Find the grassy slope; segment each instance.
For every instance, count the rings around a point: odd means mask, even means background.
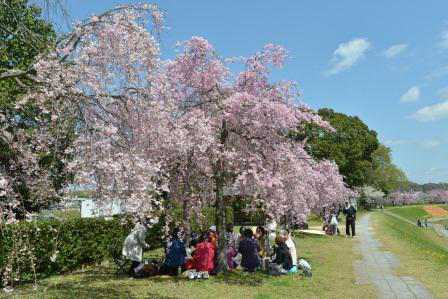
[[[448,240],[438,236],[433,230],[418,228],[399,219],[380,213],[374,213],[374,224],[376,236],[387,249],[400,257],[400,265],[397,269],[398,274],[404,276],[412,276],[423,282],[437,298],[448,298]],[[399,215],[412,215],[415,211],[414,207],[404,207]],[[410,211],[405,211],[405,209],[410,209]]]
[[[313,269],[313,278],[305,279],[298,275],[283,277],[271,277],[260,274],[250,275],[235,273],[227,277],[212,278],[207,281],[189,281],[181,279],[176,280],[159,278],[136,280],[131,280],[123,277],[119,278],[112,274],[110,269],[99,269],[87,271],[85,273],[51,277],[41,282],[36,293],[32,291],[30,285],[22,289],[13,297],[20,298],[143,298],[259,298],[276,298],[375,298],[374,289],[370,286],[359,286],[355,284],[355,276],[353,272],[352,261],[356,256],[353,250],[354,240],[341,237],[332,238],[328,237],[297,237],[298,254],[311,262]]]
[[[418,206],[412,206],[398,207],[394,207],[387,209],[388,211],[396,214],[409,220],[413,222],[416,222],[417,218],[421,218],[419,219],[425,218],[430,216],[424,209],[422,205]]]

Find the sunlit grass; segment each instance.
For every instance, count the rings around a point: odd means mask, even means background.
[[[427,218],[431,216],[424,210],[424,206],[422,205],[418,205],[420,206],[412,206],[394,207],[387,209],[388,211],[405,218],[413,222],[417,222],[417,218],[423,219],[421,218]]]

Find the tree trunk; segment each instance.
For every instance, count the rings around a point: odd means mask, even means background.
[[[192,162],[192,158],[194,154],[194,150],[189,154],[187,162],[187,172],[185,176],[184,188],[183,193],[183,226],[185,235],[184,236],[184,240],[185,244],[189,244],[191,240],[190,236],[191,232],[190,215],[189,210],[188,197],[190,194],[190,172],[189,168],[190,168]]]
[[[225,174],[224,162],[221,157],[217,162],[215,170],[215,180],[216,204],[215,202],[216,210],[215,217],[218,233],[219,234],[218,243],[216,271],[217,273],[222,272],[227,272],[226,247],[226,208],[223,190],[224,192]],[[222,123],[220,140],[221,144],[225,146],[227,140],[228,134],[227,124],[225,120],[223,120]]]
[[[189,244],[191,240],[191,232],[189,212],[188,208],[188,200],[185,198],[184,197],[183,204],[183,222],[184,236],[184,240],[185,244]]]
[[[216,273],[223,272],[227,272],[226,247],[226,211],[225,202],[223,194],[223,186],[221,182],[217,184],[216,195],[216,208],[215,219],[219,236],[218,241],[218,246],[216,263]]]

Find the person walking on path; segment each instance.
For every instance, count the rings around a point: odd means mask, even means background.
[[[346,217],[346,235],[349,236],[350,236],[350,229],[351,231],[351,235],[353,238],[356,234],[355,230],[356,212],[356,208],[351,204],[348,203],[350,202],[345,202],[345,206],[343,210],[343,213]]]

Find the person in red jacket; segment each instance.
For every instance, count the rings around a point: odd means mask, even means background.
[[[186,262],[185,269],[193,269],[199,272],[210,272],[214,269],[215,265],[214,260],[215,262],[216,247],[213,242],[213,236],[209,234],[200,237],[193,253],[192,259]]]

